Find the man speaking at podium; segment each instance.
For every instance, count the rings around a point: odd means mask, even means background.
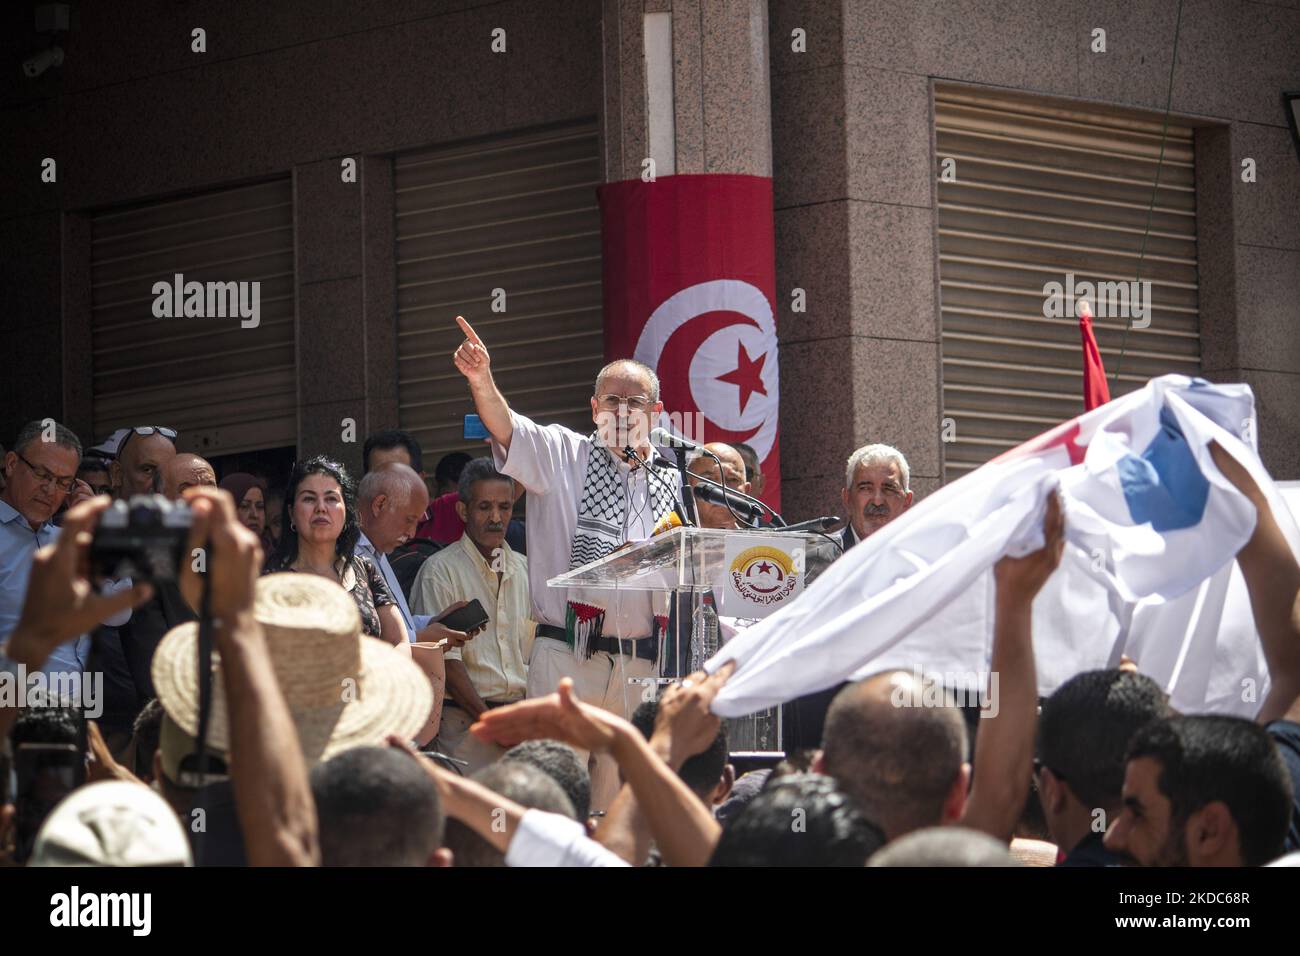
[[[550,588],[547,580],[609,554],[627,542],[649,539],[658,521],[674,510],[681,488],[676,471],[654,466],[652,475],[635,460],[654,463],[648,433],[662,410],[658,378],[651,368],[629,359],[612,362],[598,373],[591,403],[594,431],[586,437],[557,424],[543,426],[511,410],[493,380],[488,349],[466,321],[456,317],[465,338],[454,354],[455,366],[468,381],[476,410],[490,435],[496,469],[520,482],[529,493],[527,529],[529,586],[534,618],[539,624],[529,663],[527,696],[552,694],[562,677],[572,677],[581,699],[628,718],[641,700],[642,686],[628,684],[628,679],[656,677],[659,635],[667,620],[669,595],[657,592]],[[617,767],[609,755],[592,756],[592,807],[606,810],[619,788]]]

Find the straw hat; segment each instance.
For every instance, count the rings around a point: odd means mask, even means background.
[[[256,583],[253,615],[263,626],[275,675],[287,701],[306,762],[311,766],[351,747],[382,744],[389,733],[409,739],[426,723],[433,707],[433,693],[428,679],[421,669],[386,642],[361,635],[360,615],[350,594],[336,584],[314,574],[286,572],[262,576]],[[197,623],[189,622],[172,629],[162,639],[153,658],[151,672],[158,697],[166,713],[191,737],[198,734]],[[229,750],[229,721],[218,655],[214,654],[213,694],[207,745],[222,752]]]

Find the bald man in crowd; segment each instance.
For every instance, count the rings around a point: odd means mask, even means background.
[[[981,706],[974,768],[968,761],[967,723],[951,690],[917,671],[891,670],[848,685],[836,695],[826,716],[822,750],[814,759],[812,770],[833,777],[890,840],[927,827],[958,824],[982,831],[999,840],[1010,841],[1024,804],[1033,765],[1032,732],[1026,735],[1022,728],[1036,719],[1037,685],[1032,642],[1032,606],[1034,598],[1058,565],[1064,544],[1064,521],[1056,498],[1051,498],[1044,523],[1045,547],[1020,558],[1003,557],[995,567],[996,611],[989,674],[972,675],[979,685],[960,688],[969,707],[974,695]]]
[[[367,555],[380,571],[400,610],[411,642],[431,643],[446,639],[453,645],[461,645],[468,636],[436,623],[436,619],[452,608],[443,608],[436,614],[412,614],[386,555],[412,538],[429,502],[427,488],[421,476],[412,468],[398,461],[377,466],[364,476],[358,487],[357,506],[362,533],[357,545],[357,553]]]
[[[379,570],[399,607],[411,642],[421,640],[418,635],[433,617],[414,618],[386,555],[413,537],[429,503],[428,489],[419,473],[405,463],[390,461],[378,465],[364,475],[358,487],[357,498],[358,518],[362,533],[357,545],[357,552],[368,556]]]
[[[158,582],[152,599],[131,611],[124,623],[101,626],[95,630],[89,670],[104,673],[104,714],[98,723],[113,753],[122,753],[129,741],[135,717],[148,699],[155,696],[150,670],[153,653],[164,634],[174,626],[196,618],[174,583]],[[117,458],[109,464],[114,498],[127,499],[138,494],[165,493],[172,464],[177,457],[174,429],[157,426],[136,426],[128,429],[117,447]],[[193,478],[192,469],[177,469],[177,481]]]
[[[429,503],[428,491],[422,476],[409,466],[396,461],[374,467],[362,478],[357,490],[357,511],[362,533],[356,546],[356,553],[366,555],[375,564],[393,597],[405,624],[413,660],[429,677],[434,690],[435,704],[433,715],[415,738],[423,747],[438,731],[445,689],[445,663],[443,655],[446,648],[461,645],[472,636],[437,623],[437,619],[453,608],[443,608],[435,614],[413,614],[386,554],[413,538]],[[446,646],[437,646],[445,640]]]
[[[939,695],[940,706],[899,706],[898,701],[909,703],[920,698],[913,673],[892,670],[847,686],[835,697],[826,718],[823,748],[812,768],[835,778],[843,789],[857,800],[861,810],[884,830],[888,841],[925,827],[957,823],[962,818],[970,772],[966,724],[962,713],[947,694]]]
[[[118,446],[115,460],[109,465],[114,497],[128,499],[133,495],[161,492],[164,469],[177,453],[174,441],[176,433],[174,429],[164,429],[158,426],[134,426],[128,430]]]
[[[217,482],[213,466],[203,458],[194,453],[176,453],[162,468],[162,493],[171,500],[180,500],[183,493],[187,488],[197,486],[216,486]]]
[[[751,494],[751,484],[746,478],[746,468],[744,459],[731,445],[715,442],[703,446],[721,460],[724,472],[720,474],[718,462],[708,455],[700,454],[688,467],[688,481],[695,488],[701,484],[693,475],[724,483],[729,488],[745,494]],[[738,523],[726,505],[706,502],[697,496],[696,503],[700,527],[729,530],[747,526]]]

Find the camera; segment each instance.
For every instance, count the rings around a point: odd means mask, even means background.
[[[152,581],[175,582],[179,576],[179,569],[192,521],[192,514],[188,504],[182,501],[174,502],[160,495],[134,495],[128,501],[116,500],[101,515],[91,544],[90,555],[92,569],[96,574],[117,579],[129,577],[134,581]]]

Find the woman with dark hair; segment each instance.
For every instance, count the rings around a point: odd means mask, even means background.
[[[407,634],[401,614],[378,569],[366,556],[353,553],[361,532],[355,506],[355,488],[351,478],[341,464],[321,455],[295,464],[284,495],[281,538],[278,550],[267,565],[267,572],[294,571],[319,574],[337,582],[352,594],[360,613],[363,633],[369,636],[381,638],[398,647],[407,646]]]
[[[225,477],[219,484],[220,488],[230,493],[234,499],[240,523],[254,532],[265,542],[265,534],[267,523],[267,486],[263,479],[245,472],[236,472]]]

